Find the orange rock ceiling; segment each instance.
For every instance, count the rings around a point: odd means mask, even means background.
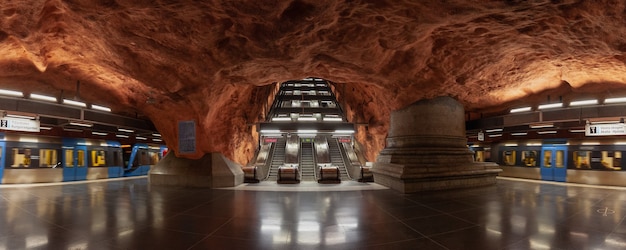
[[[272,83],[312,76],[325,78],[336,83],[337,93],[349,114],[350,121],[369,125],[359,129],[359,140],[367,146],[368,157],[372,161],[384,144],[390,112],[420,99],[443,95],[455,96],[471,112],[497,112],[519,104],[546,101],[548,97],[570,99],[582,96],[610,96],[626,93],[626,9],[624,1],[567,0],[447,1],[377,0],[368,1],[326,0],[277,1],[101,0],[3,0],[0,5],[0,87],[58,95],[60,91],[67,95],[73,94],[88,102],[110,106],[114,111],[126,113],[138,112],[149,117],[163,135],[169,147],[176,151],[177,121],[196,120],[198,154],[184,156],[195,159],[206,152],[218,151],[243,165],[252,157],[256,142],[251,125],[262,118]],[[80,93],[75,93],[77,80],[81,82]]]

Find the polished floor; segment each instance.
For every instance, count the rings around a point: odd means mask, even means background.
[[[312,183],[297,185],[247,184],[231,189],[187,189],[149,186],[147,178],[128,179],[53,185],[17,186],[0,187],[0,249],[622,249],[626,248],[626,189],[570,185],[499,178],[496,186],[462,190],[404,195],[374,184],[348,183],[322,186]]]

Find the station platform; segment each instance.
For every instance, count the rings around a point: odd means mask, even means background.
[[[411,194],[402,194],[373,183],[344,183],[333,186],[311,183],[302,183],[298,185],[279,185],[270,183],[248,184],[226,189],[191,189],[151,186],[145,177],[57,184],[17,185],[3,185],[0,189],[0,249],[624,249],[626,245],[626,189],[601,186],[593,186],[503,178],[498,178],[496,186],[459,190]]]

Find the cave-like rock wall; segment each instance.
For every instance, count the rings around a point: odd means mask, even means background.
[[[420,99],[443,95],[452,96],[462,102],[469,111],[482,112],[503,110],[520,102],[538,102],[545,99],[545,92],[566,99],[581,95],[614,95],[623,91],[626,80],[626,2],[619,0],[540,0],[518,1],[449,0],[444,1],[382,0],[363,1],[333,0],[240,1],[224,0],[201,1],[181,0],[5,0],[0,3],[0,87],[43,93],[73,95],[90,102],[110,106],[117,112],[145,114],[154,122],[169,146],[176,151],[176,123],[181,120],[196,120],[198,128],[198,154],[184,156],[197,159],[205,152],[219,151],[239,163],[246,163],[252,156],[256,142],[253,124],[263,117],[263,106],[272,90],[272,83],[312,76],[325,78],[337,83],[337,92],[352,121],[364,125],[359,127],[359,140],[366,145],[371,161],[383,146],[390,112]],[[80,93],[75,93],[77,80],[81,83]]]

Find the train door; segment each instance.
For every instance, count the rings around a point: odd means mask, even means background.
[[[542,180],[549,180],[562,182],[566,182],[567,168],[567,146],[551,146],[547,145],[542,147],[542,158],[540,167],[541,177]]]
[[[63,170],[63,180],[68,181],[85,180],[87,175],[87,164],[86,146],[82,145],[83,146],[67,147],[63,147],[63,163],[64,161]]]

